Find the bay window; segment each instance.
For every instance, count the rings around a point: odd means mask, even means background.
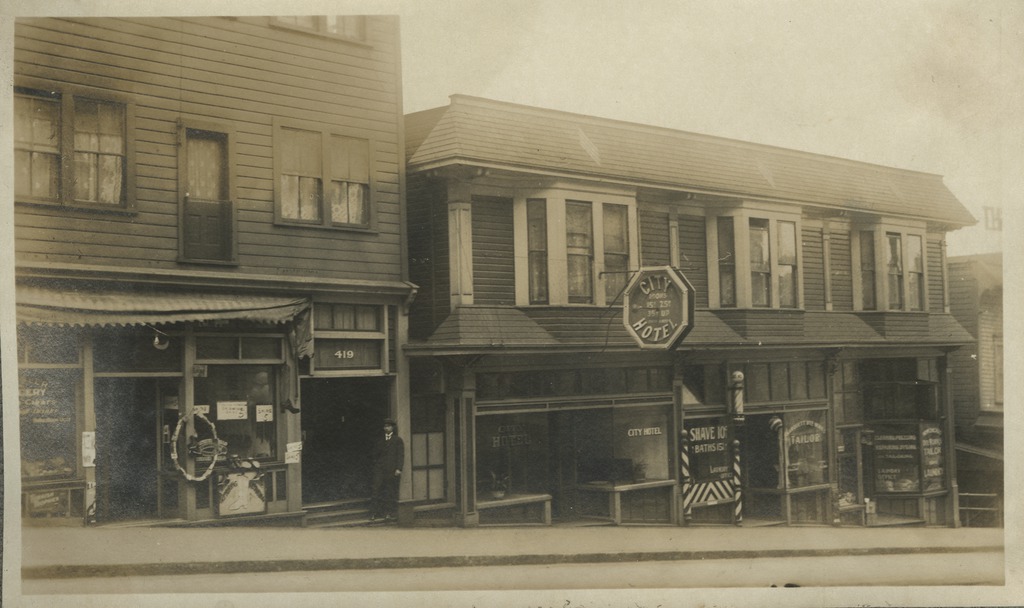
[[[741,209],[725,215],[709,217],[707,223],[707,254],[715,263],[709,266],[709,302],[717,302],[719,308],[800,308],[802,300],[802,289],[799,271],[802,255],[798,238],[800,227],[796,215]]]
[[[610,306],[619,299],[639,256],[635,202],[632,198],[619,195],[603,194],[586,201],[577,191],[543,190],[534,192],[543,196],[522,196],[515,199],[513,212],[515,237],[516,305],[564,305],[568,304]]]
[[[851,241],[855,302],[858,310],[926,311],[926,289],[924,236],[916,231],[890,226],[879,226],[872,229],[855,230]]]

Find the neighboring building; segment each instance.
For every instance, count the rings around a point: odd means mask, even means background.
[[[1003,453],[1003,279],[1002,253],[949,257],[950,309],[955,318],[976,338],[977,342],[952,354],[950,358],[954,381],[953,395],[957,436],[957,473],[961,490],[962,519],[969,525],[999,525],[1002,519],[1004,458]]]
[[[313,17],[18,19],[15,25],[14,76],[15,148],[15,242],[18,318],[23,514],[26,521],[245,521],[255,517],[299,521],[325,505],[341,506],[367,497],[369,447],[385,416],[397,417],[404,433],[409,424],[407,379],[401,350],[407,335],[406,309],[415,289],[406,279],[403,134],[397,18],[378,16]]]
[[[590,520],[650,523],[702,522],[956,525],[956,485],[948,353],[974,340],[948,312],[945,234],[975,221],[937,176],[666,129],[455,95],[447,106],[406,116],[410,279],[420,287],[410,318],[413,495],[416,519],[465,524]],[[622,291],[630,285],[630,307],[654,286],[678,294],[692,286],[692,330],[675,348],[638,320],[628,332],[622,321]],[[666,316],[679,322],[687,306],[666,298]],[[629,285],[640,268],[650,268],[649,282]],[[649,296],[638,312],[663,306]],[[746,376],[742,391],[733,381],[735,371]]]

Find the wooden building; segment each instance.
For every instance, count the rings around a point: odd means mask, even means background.
[[[415,290],[406,278],[403,131],[397,18],[381,16],[310,17],[18,19],[14,27],[15,213],[23,511],[26,522],[308,520],[324,507],[357,507],[368,494],[369,444],[386,416],[408,429],[407,378],[401,350],[407,335],[406,308]]]
[[[949,258],[950,294],[951,313],[977,341],[968,348],[961,349],[950,356],[950,364],[953,369],[953,400],[955,409],[958,475],[961,493],[962,521],[967,525],[1000,525],[1002,521],[1004,461],[1003,383],[1003,270],[1001,253],[976,255]]]
[[[948,359],[951,351],[974,340],[949,313],[944,234],[975,221],[938,176],[649,126],[455,95],[446,106],[406,116],[410,279],[420,287],[409,317],[414,510],[417,520],[478,524],[592,520],[618,523],[887,524],[956,525],[956,484]],[[659,266],[683,273],[693,291],[693,330],[672,349],[642,349],[622,324],[622,293],[637,271]]]

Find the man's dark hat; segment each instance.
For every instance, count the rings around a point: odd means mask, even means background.
[[[391,418],[385,418],[383,422],[383,425],[388,425],[397,426],[397,424],[395,420]]]

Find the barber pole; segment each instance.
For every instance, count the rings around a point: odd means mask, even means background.
[[[735,500],[734,501],[734,521],[735,525],[741,525],[743,517],[743,499],[741,485],[740,441],[734,438],[733,443],[734,454],[733,471],[733,480]]]
[[[688,435],[684,430],[681,435],[680,448],[680,457],[682,492],[684,503],[683,513],[684,523],[689,524],[692,520],[692,479],[690,470],[689,451],[689,440]]]

